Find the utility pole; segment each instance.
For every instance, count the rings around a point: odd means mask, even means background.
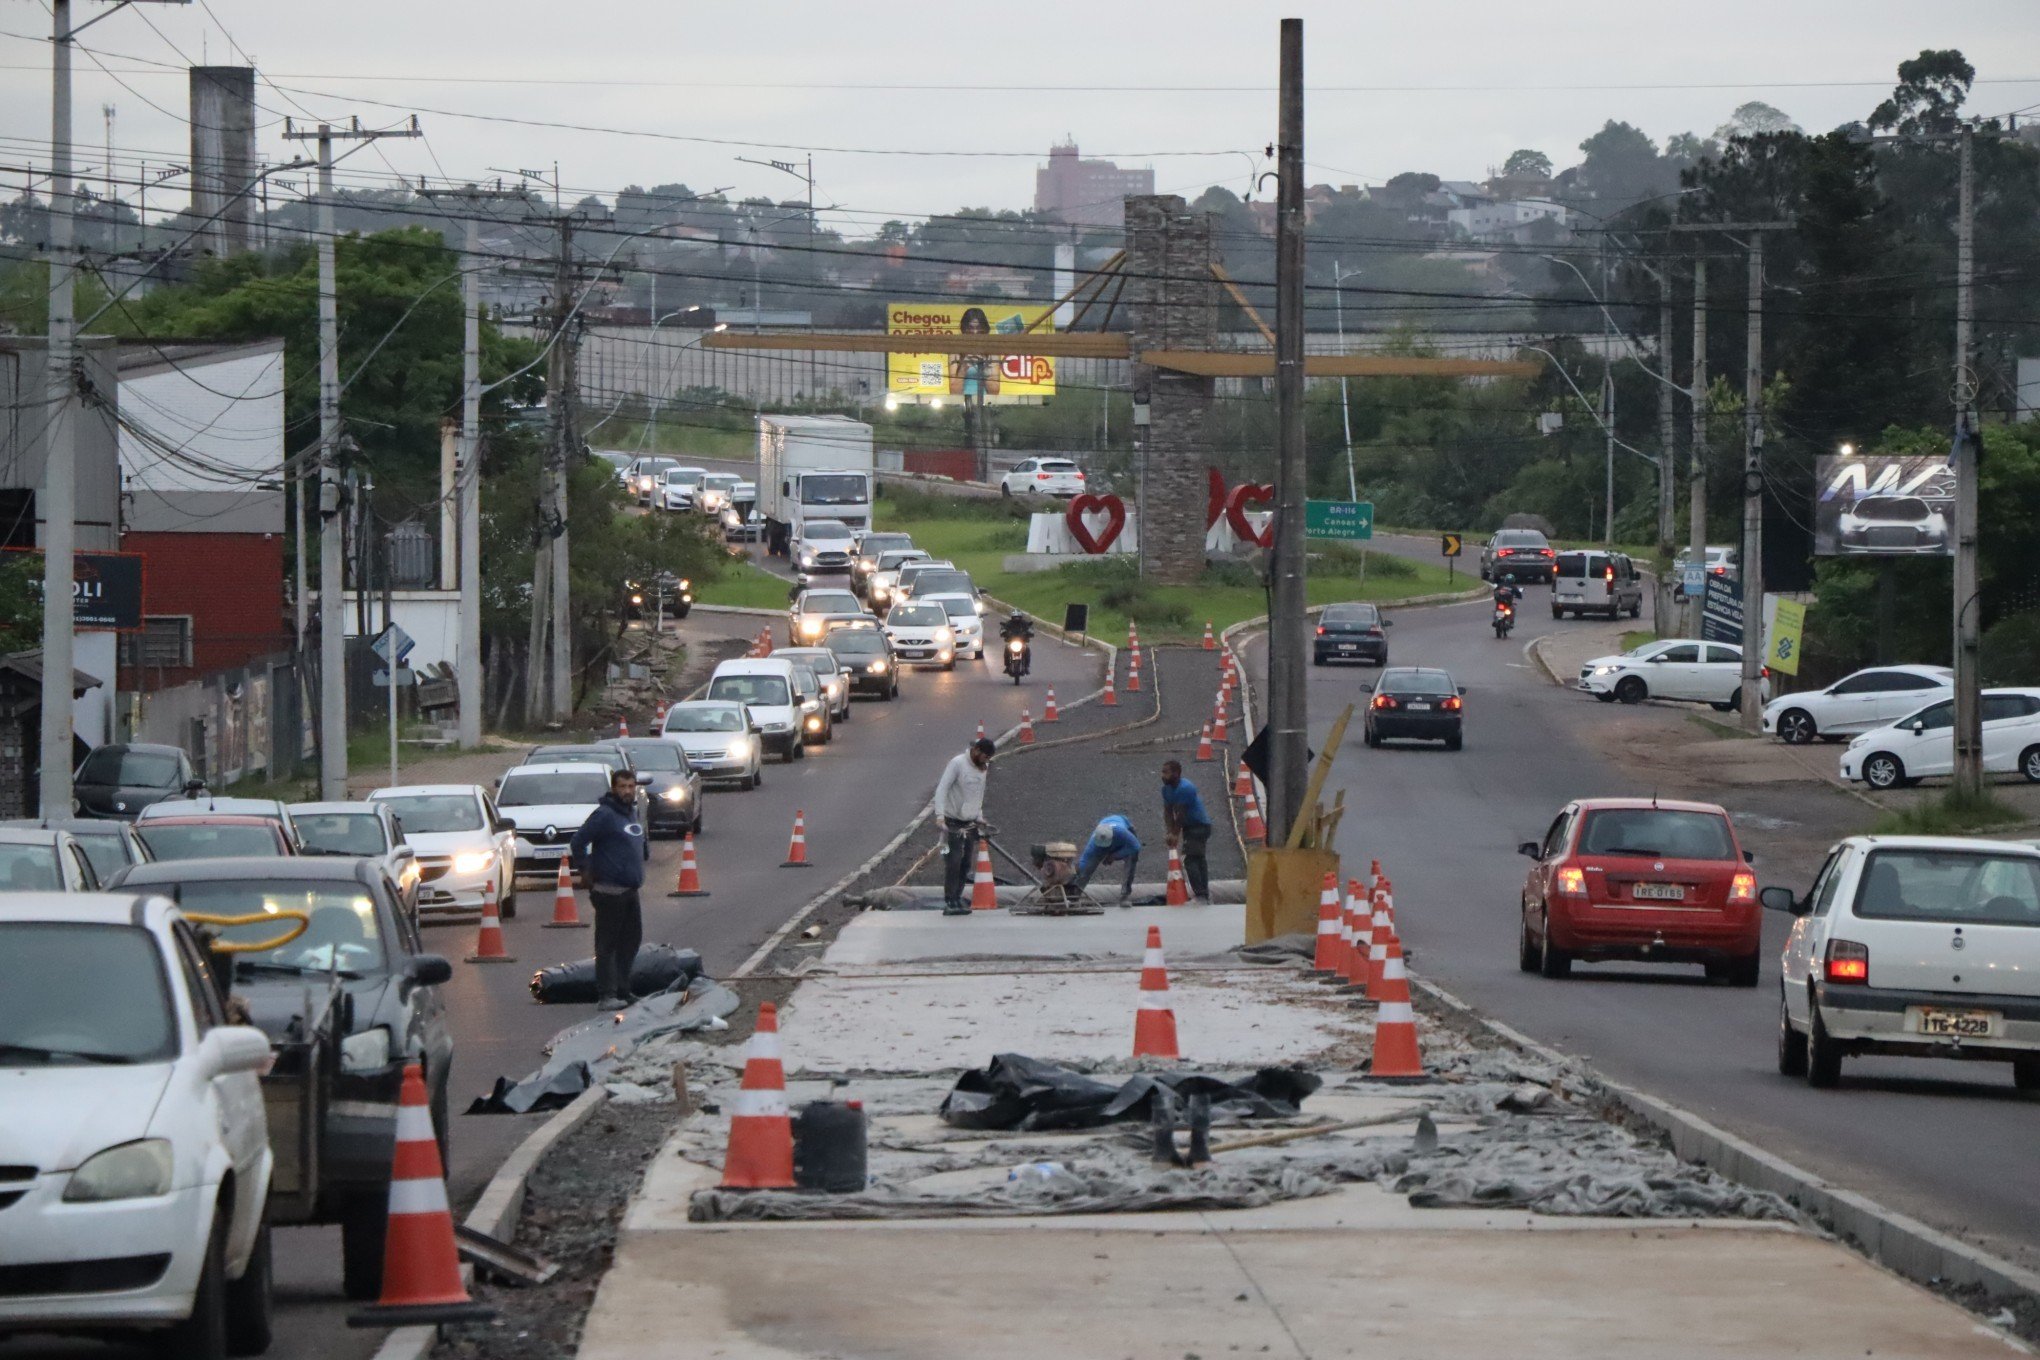
[[[1303,555],[1306,478],[1304,430],[1304,217],[1303,202],[1304,60],[1302,19],[1284,18],[1280,24],[1275,372],[1277,481],[1269,636],[1269,844],[1285,845],[1298,821],[1307,816],[1307,699],[1303,661],[1306,644],[1306,563]]]
[[[572,624],[568,554],[568,471],[576,438],[573,420],[576,336],[568,332],[578,320],[574,294],[573,217],[561,213],[553,221],[559,238],[552,285],[552,339],[547,358],[548,450],[541,486],[533,572],[533,607],[526,691],[526,718],[532,725],[564,720],[571,710],[571,658]]]
[[[1659,408],[1658,513],[1657,543],[1659,555],[1669,562],[1673,551],[1677,429],[1674,385],[1674,312],[1673,281],[1669,260],[1663,260],[1657,274],[1659,286],[1659,362],[1664,378],[1658,384]]]
[[[1342,374],[1340,380],[1341,412],[1349,486],[1349,500],[1357,502],[1357,484],[1350,414],[1348,378]],[[1344,340],[1342,299],[1345,274],[1341,271],[1338,260],[1333,261],[1333,273],[1335,316],[1339,342],[1339,353],[1343,356],[1346,352]]]
[[[72,171],[72,53],[75,40],[68,0],[53,0],[52,163],[49,218],[49,283],[45,381],[49,406],[41,516],[44,522],[43,639],[44,700],[41,706],[39,804],[44,819],[72,816],[74,607],[73,590],[76,531],[76,352],[74,210]]]
[[[356,117],[344,128],[321,122],[314,130],[300,130],[286,119],[285,139],[316,141],[318,162],[319,384],[320,438],[319,448],[320,582],[320,707],[319,736],[321,799],[342,801],[346,796],[347,768],[343,554],[339,465],[342,431],[340,414],[333,144],[337,138],[367,143],[383,137],[421,137],[415,115],[407,129],[364,130]]]
[[[1689,637],[1699,638],[1705,593],[1707,537],[1708,386],[1707,373],[1708,292],[1707,261],[1698,257],[1693,264],[1692,338],[1693,344],[1690,397],[1691,445],[1689,452],[1689,562],[1701,567],[1701,592],[1688,597],[1690,624]]]
[[[1974,125],[1965,123],[1960,129],[1957,258],[1958,281],[1954,389],[1956,413],[1952,458],[1955,478],[1955,550],[1953,566],[1954,668],[1953,791],[1959,796],[1979,796],[1983,793],[1980,694],[1980,620],[1978,472],[1981,434],[1977,416],[1978,383],[1974,364]]]
[[[1616,335],[1611,314],[1605,300],[1610,296],[1608,243],[1604,235],[1601,240],[1601,310],[1604,321],[1603,427],[1605,436],[1605,502],[1603,528],[1605,544],[1612,548],[1615,541],[1613,522],[1615,510],[1615,388],[1613,374]]]
[[[1762,535],[1763,469],[1762,464],[1763,426],[1762,323],[1764,235],[1758,231],[1752,235],[1748,251],[1747,322],[1744,425],[1745,453],[1741,570],[1743,623],[1741,679],[1741,726],[1752,735],[1760,730],[1763,701],[1760,684],[1764,645]]]

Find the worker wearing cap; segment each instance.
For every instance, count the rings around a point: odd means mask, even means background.
[[[1129,906],[1139,858],[1142,846],[1124,815],[1113,814],[1102,819],[1096,826],[1079,860],[1073,886],[1076,891],[1083,892],[1097,868],[1123,860],[1126,864],[1126,875],[1120,898],[1120,906]]]
[[[991,740],[980,737],[949,762],[940,779],[934,797],[934,808],[943,825],[945,837],[944,914],[970,915],[964,893],[971,871],[973,854],[982,818],[988,768],[997,749]]]

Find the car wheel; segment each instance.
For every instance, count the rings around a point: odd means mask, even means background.
[[[1560,979],[1570,976],[1572,958],[1568,953],[1555,945],[1547,913],[1544,918],[1538,971],[1542,977],[1549,979]]]
[[[387,1230],[386,1195],[358,1194],[349,1199],[341,1208],[343,1294],[349,1301],[366,1301],[379,1297],[382,1285],[383,1261]]]
[[[2013,1060],[2013,1076],[2015,1088],[2021,1091],[2033,1091],[2040,1090],[2040,1058],[2024,1058]]]
[[[1628,676],[1621,679],[1614,688],[1613,694],[1615,698],[1625,704],[1634,705],[1642,702],[1648,695],[1647,685],[1640,677]]]
[[[954,672],[956,666],[953,658],[941,667],[946,672]]]
[[[189,1316],[151,1338],[156,1354],[167,1360],[223,1360],[229,1353],[225,1256],[226,1221],[224,1204],[215,1209],[215,1220],[209,1237]]]
[[[1778,733],[1786,744],[1798,745],[1811,743],[1818,734],[1816,722],[1804,709],[1792,708],[1780,715],[1777,722]]]
[[[1540,957],[1538,946],[1529,933],[1527,916],[1519,906],[1519,951],[1518,966],[1520,971],[1527,973],[1535,973],[1539,971]]]
[[[1010,485],[1002,480],[1000,488],[1002,497],[1010,499],[1013,494]]]
[[[1609,704],[1615,702],[1615,696],[1612,692],[1595,692],[1593,697],[1598,701],[1605,704]]]
[[[505,920],[515,919],[518,903],[515,874],[513,872],[506,876],[499,893],[498,910],[500,919]]]
[[[1735,959],[1730,962],[1727,972],[1727,980],[1731,986],[1741,988],[1755,988],[1759,982],[1761,970],[1761,950]]]
[[[1777,1069],[1782,1076],[1801,1077],[1806,1076],[1808,1059],[1806,1039],[1791,1026],[1787,1009],[1784,990],[1781,984],[1780,992],[1777,1049]]]
[[[1322,666],[1327,663],[1323,655],[1314,653],[1312,660],[1313,666]]]
[[[762,786],[762,761],[752,771],[744,786],[753,792]]]
[[[846,702],[844,709],[835,720],[840,723],[846,723],[852,720],[852,708],[850,704]]]
[[[1447,751],[1460,751],[1463,746],[1463,736],[1456,734],[1445,739],[1444,746]]]
[[[1886,752],[1875,752],[1864,760],[1861,771],[1864,782],[1872,789],[1886,791],[1903,786],[1907,779],[1902,762],[1895,756]]]
[[[227,1346],[229,1354],[240,1356],[260,1355],[267,1351],[273,1340],[273,1258],[270,1226],[266,1218],[259,1225],[247,1265],[240,1279],[228,1283],[225,1290]]]
[[[1640,619],[1641,602],[1639,597],[1637,601],[1633,602],[1629,608],[1629,615],[1632,620]]]
[[[807,758],[806,742],[797,740],[794,744],[792,760],[803,761]]]
[[[1838,1082],[1841,1068],[1842,1054],[1840,1047],[1827,1033],[1816,1008],[1810,1008],[1809,1031],[1806,1041],[1807,1066],[1806,1079],[1810,1086],[1823,1089],[1835,1086]]]
[[[2019,757],[2018,767],[2021,774],[2028,782],[2040,783],[2040,744],[2027,748]]]
[[[1363,743],[1368,747],[1379,747],[1380,739],[1372,728],[1363,728]]]
[[[1564,611],[1560,608],[1554,605],[1550,611],[1552,619],[1557,620],[1562,620],[1564,616]]]
[[[891,702],[895,700],[899,697],[899,689],[896,679],[884,696],[885,702]]]

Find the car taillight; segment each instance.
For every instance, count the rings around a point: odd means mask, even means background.
[[[1457,696],[1449,696],[1442,701],[1440,706],[1443,711],[1460,711],[1463,705],[1462,700]]]
[[[1050,474],[1044,471],[1039,471],[1035,474],[1038,481],[1039,480],[1046,480],[1049,478]]]
[[[1555,557],[1555,550],[1550,548],[1539,550],[1541,556],[1550,557]]]
[[[1498,550],[1497,555],[1503,557],[1511,556],[1515,554],[1515,549],[1509,548],[1502,548]]]
[[[1605,568],[1605,580],[1612,584],[1615,579],[1616,574],[1614,569],[1611,565]]]
[[[1325,634],[1326,630],[1324,626],[1320,625],[1315,628],[1316,635],[1321,636]]]
[[[1382,694],[1374,697],[1372,707],[1379,710],[1396,708],[1398,703],[1392,695]]]
[[[1560,895],[1583,897],[1587,895],[1586,885],[1583,868],[1573,866],[1567,866],[1559,870],[1555,879],[1556,890]]]
[[[1855,942],[1837,939],[1829,941],[1825,961],[1825,980],[1831,983],[1867,984],[1868,966],[1868,951],[1866,946]]]
[[[1768,666],[1760,666],[1760,678],[1768,681],[1770,674],[1770,670]]]
[[[1378,626],[1372,626],[1367,631],[1367,636],[1372,637],[1380,637],[1384,636],[1383,630]]]
[[[1756,880],[1754,874],[1747,871],[1738,871],[1733,875],[1729,890],[1728,899],[1729,905],[1750,904],[1756,900]]]

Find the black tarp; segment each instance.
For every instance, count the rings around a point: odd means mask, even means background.
[[[973,1129],[1030,1131],[1083,1128],[1116,1121],[1149,1119],[1155,1091],[1165,1089],[1178,1097],[1209,1095],[1214,1119],[1245,1120],[1295,1116],[1303,1100],[1322,1085],[1319,1077],[1297,1068],[1263,1068],[1242,1082],[1198,1071],[1137,1074],[1113,1084],[1022,1054],[999,1054],[985,1069],[962,1073],[939,1109],[944,1120],[953,1126]]]

